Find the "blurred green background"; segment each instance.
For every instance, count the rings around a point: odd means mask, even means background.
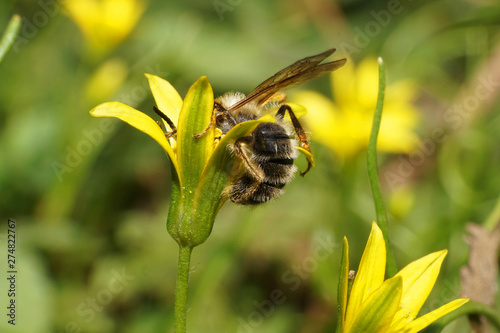
[[[495,0],[381,1],[281,0],[147,1],[121,0],[131,11],[108,9],[108,15],[100,19],[99,12],[79,0],[1,1],[0,6],[0,30],[4,30],[14,12],[24,19],[17,41],[0,66],[0,221],[2,225],[0,258],[1,332],[172,332],[177,246],[165,229],[170,190],[170,167],[163,149],[146,135],[117,120],[92,119],[88,111],[101,102],[120,100],[158,119],[151,110],[154,104],[144,73],[156,74],[171,82],[183,97],[190,85],[202,75],[207,75],[216,95],[233,90],[247,93],[263,80],[298,59],[335,47],[339,48],[333,58],[348,57],[353,64],[374,56],[384,57],[389,84],[402,80],[413,81],[420,121],[415,131],[423,142],[432,142],[432,148],[418,148],[426,157],[415,161],[410,154],[379,154],[380,173],[399,267],[436,250],[449,249],[439,279],[422,312],[426,312],[460,296],[459,270],[468,259],[465,224],[471,221],[482,225],[493,210],[500,190],[500,106],[498,99],[500,76],[500,5]],[[317,165],[305,178],[297,177],[277,201],[252,209],[227,203],[219,213],[211,237],[193,252],[189,299],[188,332],[332,332],[336,324],[336,291],[342,236],[349,238],[351,267],[357,268],[375,213],[366,171],[364,150],[346,159],[322,144],[312,142]],[[6,324],[6,233],[8,217],[17,221],[18,313],[16,327]],[[333,98],[327,77],[302,86]],[[450,332],[470,332],[465,317],[446,328]],[[271,303],[274,289],[283,292],[278,304]],[[399,175],[397,186],[387,180],[390,173]],[[435,131],[442,130],[445,136],[436,142]],[[304,169],[305,160],[298,160],[299,168]]]

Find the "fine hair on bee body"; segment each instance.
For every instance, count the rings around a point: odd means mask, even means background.
[[[276,123],[261,123],[250,135],[238,139],[236,143],[230,147],[235,158],[242,161],[236,164],[234,172],[235,176],[223,193],[233,202],[246,205],[254,205],[266,202],[280,195],[283,191],[283,187],[292,180],[297,170],[293,162],[298,157],[297,140],[293,138],[293,126],[284,120],[282,116],[276,115]],[[267,110],[278,104],[276,101],[264,106],[259,106],[253,101],[237,109],[231,114],[236,123],[257,119],[264,115]],[[216,99],[215,103],[225,110],[229,109],[233,104],[238,102],[245,98],[244,94],[236,92],[229,92]],[[230,122],[222,121],[215,124],[224,135],[235,125]]]
[[[201,133],[193,135],[200,138],[214,125],[224,135],[236,125],[241,122],[258,119],[275,107],[279,107],[275,115],[276,122],[270,122],[260,123],[249,135],[237,139],[230,148],[234,156],[235,162],[233,177],[223,193],[233,202],[244,205],[257,205],[267,202],[283,193],[283,187],[291,181],[297,170],[294,161],[298,157],[299,153],[297,146],[306,151],[312,156],[308,138],[302,125],[295,115],[291,107],[285,103],[286,95],[279,90],[296,86],[320,76],[324,76],[346,64],[346,58],[330,62],[321,63],[328,57],[335,52],[333,48],[322,53],[301,59],[277,73],[260,84],[246,96],[242,93],[236,92],[227,93],[215,99],[212,120],[209,126]],[[308,168],[300,174],[304,176],[313,165],[308,158]],[[155,112],[168,122],[165,115],[155,108]],[[175,127],[170,126],[173,131],[166,136],[171,137],[176,133]],[[284,120],[287,113],[291,121]]]
[[[240,162],[231,182],[225,189],[225,193],[232,202],[247,205],[255,205],[267,202],[283,193],[283,187],[291,181],[298,168],[293,164],[299,153],[296,145],[312,154],[306,133],[290,106],[285,103],[286,96],[280,90],[301,84],[314,78],[325,75],[345,65],[346,59],[342,59],[331,62],[321,63],[329,56],[334,53],[336,49],[330,49],[320,54],[304,58],[285,68],[260,84],[246,96],[241,93],[227,93],[216,99],[214,105],[214,124],[224,135],[235,125],[244,121],[258,119],[273,106],[280,106],[275,115],[276,122],[261,123],[248,136],[240,138],[233,144],[232,149],[236,159]],[[305,175],[311,167],[311,161],[308,161],[308,167],[301,175]],[[292,123],[287,122],[284,118],[287,112]]]

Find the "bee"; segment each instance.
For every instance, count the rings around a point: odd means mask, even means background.
[[[200,137],[208,131],[214,124],[224,136],[233,127],[239,123],[260,118],[272,108],[279,106],[278,110],[275,115],[276,122],[261,123],[247,136],[238,139],[231,147],[237,160],[235,173],[231,182],[224,191],[225,195],[234,203],[245,205],[257,205],[267,202],[283,193],[283,187],[291,181],[297,170],[294,161],[298,156],[297,140],[299,147],[312,154],[306,133],[290,106],[285,103],[286,96],[280,90],[301,84],[312,79],[326,75],[346,64],[346,58],[322,64],[324,60],[337,50],[331,49],[322,53],[301,59],[280,71],[260,84],[246,96],[241,93],[229,92],[215,99],[212,121],[206,130],[194,137]],[[303,176],[313,167],[309,159],[307,169],[300,175]],[[292,123],[287,122],[284,117],[287,112]],[[164,114],[155,108],[155,112],[164,118]],[[175,127],[169,136],[175,134]],[[171,126],[171,121],[167,120]]]

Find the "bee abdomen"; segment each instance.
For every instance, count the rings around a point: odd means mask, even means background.
[[[291,181],[297,169],[293,163],[293,159],[274,159],[260,165],[260,166],[264,172],[264,180],[261,182],[255,179],[249,174],[245,174],[233,182],[229,191],[229,196],[231,201],[237,203],[245,205],[255,205],[267,202],[283,193],[283,187]]]
[[[264,183],[271,185],[285,185],[291,181],[297,169],[297,167],[293,163],[294,159],[273,159],[259,165],[264,172]]]
[[[274,158],[276,159],[271,159],[267,162],[272,163],[281,164],[285,165],[289,165],[293,164],[294,160],[293,158]]]
[[[229,191],[229,197],[232,202],[245,205],[255,205],[267,202],[283,193],[283,187],[287,184],[264,182],[260,183],[248,175],[244,175],[232,184]]]

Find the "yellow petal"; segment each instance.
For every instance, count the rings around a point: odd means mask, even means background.
[[[385,244],[382,233],[380,229],[375,222],[373,222],[371,232],[361,260],[358,272],[356,274],[352,288],[347,309],[346,318],[346,323],[352,323],[354,319],[358,314],[363,302],[383,283],[385,273],[386,257],[386,251]]]
[[[432,289],[439,274],[441,265],[448,251],[444,250],[432,253],[424,257],[409,264],[395,275],[403,277],[403,292],[401,302],[402,309],[396,315],[391,329],[397,330],[413,320],[417,315]]]
[[[152,137],[155,140],[161,145],[171,160],[178,174],[178,167],[176,157],[166,138],[164,133],[155,121],[145,114],[136,110],[129,106],[119,102],[107,102],[99,105],[90,111],[91,115],[95,117],[114,117],[118,118]]]
[[[353,322],[346,322],[345,332],[360,333],[381,333],[387,331],[395,314],[399,308],[403,282],[401,277],[396,276],[383,282],[381,286],[366,299],[356,316]]]
[[[163,112],[177,127],[179,115],[182,107],[182,99],[174,87],[167,81],[155,75],[149,74],[145,74],[149,82],[150,88],[152,92],[158,108],[161,112]],[[165,123],[165,127],[169,125]]]
[[[469,299],[458,299],[448,303],[429,313],[413,321],[404,327],[404,332],[409,333],[416,333],[420,331],[428,326],[433,322],[463,305],[469,301]],[[402,331],[392,330],[392,327],[389,332],[400,332]]]

